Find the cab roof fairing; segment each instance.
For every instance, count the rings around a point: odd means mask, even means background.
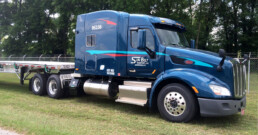
[[[125,12],[119,11],[107,10],[103,10],[105,11],[100,11],[92,12],[78,15],[80,16],[98,13],[113,13],[117,15],[129,15],[134,18],[140,18],[147,21],[148,19],[150,23],[155,24],[161,24],[170,26],[174,27],[178,29],[182,32],[186,31],[186,29],[184,25],[180,22],[166,18],[158,17],[149,15],[141,14],[129,14]]]
[[[181,23],[177,21],[166,18],[156,17],[150,17],[150,22],[154,24],[161,24],[170,26],[175,27],[179,29],[183,32],[187,30],[186,29],[185,26]]]

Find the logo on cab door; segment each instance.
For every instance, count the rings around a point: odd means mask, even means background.
[[[145,66],[149,64],[149,59],[142,57],[132,57],[131,65],[132,64],[134,64],[136,66]]]

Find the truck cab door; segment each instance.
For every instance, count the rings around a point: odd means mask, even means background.
[[[141,29],[145,29],[146,31],[146,47],[147,47],[153,51],[157,52],[158,50],[157,40],[154,35],[154,31],[151,28],[147,27],[132,27],[129,29],[128,38],[128,44],[127,63],[127,74],[132,77],[145,77],[154,78],[160,73],[163,68],[161,64],[160,63],[161,57],[156,55],[154,58],[151,58],[145,50],[141,50],[137,49],[138,37],[138,30]]]

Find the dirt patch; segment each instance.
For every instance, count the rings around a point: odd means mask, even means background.
[[[12,131],[5,130],[1,128],[0,129],[0,135],[21,135],[17,133],[16,133]]]

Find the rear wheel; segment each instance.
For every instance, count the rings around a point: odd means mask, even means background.
[[[59,76],[60,75],[52,75],[48,78],[47,85],[47,92],[49,96],[49,97],[57,99],[62,98],[64,95],[64,88],[63,90],[61,86],[61,82]]]
[[[164,87],[163,87],[158,96],[157,105],[158,103],[158,108],[160,113],[163,118],[169,121],[176,122],[187,122],[193,119],[197,112],[198,108],[197,104],[196,99],[193,94],[189,89],[189,88],[181,84],[175,83],[173,84],[169,84]]]
[[[45,79],[44,75],[40,74],[35,74],[31,81],[31,88],[32,92],[36,95],[45,95],[46,93],[46,86],[45,88],[46,84],[46,77]]]

